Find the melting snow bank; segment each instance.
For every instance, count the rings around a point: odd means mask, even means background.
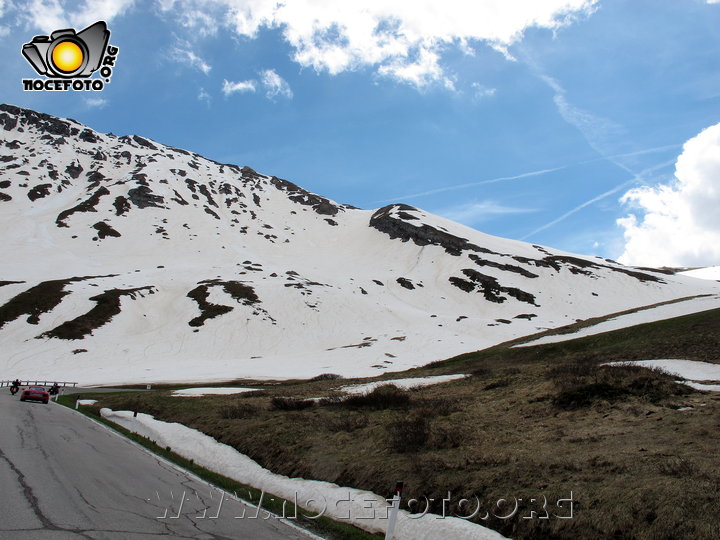
[[[707,295],[709,296],[696,297],[686,300],[662,305],[611,318],[595,325],[586,327],[572,333],[545,336],[541,338],[513,346],[517,347],[524,347],[561,342],[620,329],[646,323],[658,321],[720,308],[720,295]]]
[[[609,363],[605,365],[636,365],[649,368],[658,368],[672,375],[686,379],[686,380],[677,381],[699,390],[708,391],[720,391],[720,385],[714,384],[703,384],[694,381],[720,381],[720,365],[706,362],[677,359],[658,359],[652,360],[617,362]]]
[[[340,521],[344,520],[372,533],[384,533],[386,529],[388,504],[384,498],[370,492],[339,486],[332,483],[288,477],[272,473],[236,450],[198,431],[177,423],[168,423],[156,420],[150,415],[139,413],[136,418],[131,411],[114,411],[103,407],[99,413],[104,417],[136,433],[153,440],[162,447],[170,446],[174,451],[202,466],[270,494],[276,495],[290,501],[294,500],[311,512],[325,515]],[[459,518],[447,517],[431,514],[413,516],[402,509],[398,515],[394,538],[401,540],[430,540],[438,538],[472,540],[504,540],[503,536],[492,530]]]
[[[401,389],[407,389],[432,385],[459,379],[467,377],[467,375],[461,374],[452,374],[450,375],[431,376],[425,377],[397,379],[380,381],[346,386],[339,388],[344,392],[352,394],[362,394],[371,391],[380,386],[387,385],[393,385]]]
[[[195,388],[190,388],[177,390],[172,393],[172,397],[198,397],[208,395],[228,395],[256,391],[260,389],[254,388],[224,387],[199,387]]]

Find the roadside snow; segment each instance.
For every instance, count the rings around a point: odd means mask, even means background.
[[[198,397],[208,395],[228,395],[248,392],[260,390],[256,388],[224,387],[199,387],[195,388],[190,388],[177,390],[172,393],[172,397]]]
[[[339,389],[345,392],[352,394],[363,394],[371,391],[380,386],[387,385],[393,385],[401,389],[407,389],[428,386],[460,379],[467,377],[467,375],[461,374],[454,374],[450,375],[445,375],[414,378],[395,379],[345,386]]]
[[[346,520],[356,526],[373,533],[384,533],[386,529],[388,504],[384,498],[376,494],[325,482],[288,477],[272,473],[248,457],[200,432],[177,423],[168,423],[156,420],[152,416],[140,413],[134,418],[131,411],[114,411],[103,407],[100,412],[102,416],[132,431],[155,441],[162,447],[169,446],[177,453],[203,466],[268,493],[293,501],[297,498],[298,503],[311,512],[322,513],[339,521]],[[428,514],[411,516],[407,511],[399,511],[394,537],[399,540],[430,540],[438,538],[472,540],[501,540],[505,538],[495,531],[459,518]]]
[[[646,323],[658,321],[709,310],[720,308],[720,295],[710,295],[708,296],[698,297],[670,304],[666,304],[624,315],[617,316],[573,333],[546,336],[535,340],[516,345],[513,347],[524,347],[561,342],[620,329]]]
[[[701,279],[714,280],[720,280],[720,266],[712,266],[714,267],[709,267],[692,270],[678,273],[678,274]]]

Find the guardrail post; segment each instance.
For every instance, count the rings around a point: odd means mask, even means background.
[[[392,507],[390,511],[390,514],[386,531],[385,540],[392,540],[397,519],[402,491],[403,487],[403,482],[400,481],[396,483],[395,492],[392,501]]]

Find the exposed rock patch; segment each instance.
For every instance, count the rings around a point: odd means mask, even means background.
[[[143,293],[154,294],[155,288],[151,286],[129,289],[115,289],[107,290],[101,294],[89,298],[96,302],[96,306],[86,313],[70,321],[65,322],[53,329],[42,334],[37,338],[55,338],[69,340],[78,340],[92,334],[93,331],[110,322],[115,316],[121,312],[121,299],[124,295],[134,299],[138,296],[144,297]]]

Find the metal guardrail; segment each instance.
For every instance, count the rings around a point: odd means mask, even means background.
[[[19,380],[21,386],[40,386],[47,387],[51,386],[55,384],[63,388],[68,387],[76,387],[78,383],[77,382],[59,381],[36,380],[28,379]],[[0,387],[11,386],[14,381],[12,380],[0,380]]]

